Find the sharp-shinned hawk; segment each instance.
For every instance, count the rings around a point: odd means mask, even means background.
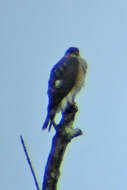
[[[65,53],[65,54],[61,59],[53,68],[51,71],[49,80],[48,85],[48,89],[47,94],[48,92],[49,101],[47,111],[47,116],[43,125],[42,129],[46,129],[49,125],[49,131],[51,127],[51,126],[56,124],[55,123],[55,116],[58,111],[64,112],[67,107],[68,103],[73,104],[75,100],[75,98],[77,94],[83,86],[87,70],[87,64],[85,60],[80,56],[79,49],[75,47],[70,47]]]

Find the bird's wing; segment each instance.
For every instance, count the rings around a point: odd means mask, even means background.
[[[78,72],[78,66],[79,62],[77,58],[75,57],[63,57],[54,67],[51,72],[49,82],[48,92],[49,100],[49,104],[48,109],[50,110],[53,108],[57,107],[61,101],[71,90],[74,87],[76,80]]]

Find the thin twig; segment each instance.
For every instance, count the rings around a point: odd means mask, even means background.
[[[30,158],[28,154],[28,152],[25,144],[22,136],[20,136],[21,144],[22,142],[23,149],[25,153],[28,164],[32,173],[32,175],[34,179],[35,185],[37,190],[40,190],[38,180],[37,182],[37,178],[34,171]]]

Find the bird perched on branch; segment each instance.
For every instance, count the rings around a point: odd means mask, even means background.
[[[79,49],[75,47],[70,47],[65,53],[65,54],[61,59],[53,68],[51,71],[49,80],[48,85],[48,89],[47,94],[48,92],[49,101],[47,109],[47,116],[43,125],[42,129],[46,129],[48,126],[50,131],[52,125],[55,126],[55,116],[58,111],[64,112],[67,107],[68,103],[73,104],[74,104],[75,98],[77,94],[83,86],[87,70],[87,64],[85,60],[80,56]]]

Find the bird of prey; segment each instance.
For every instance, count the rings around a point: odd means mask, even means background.
[[[87,70],[87,64],[86,62],[80,55],[79,49],[75,47],[70,47],[65,53],[64,55],[59,62],[55,65],[51,71],[50,76],[48,83],[48,89],[47,94],[48,92],[49,101],[47,109],[47,116],[43,125],[42,129],[46,129],[48,126],[50,131],[52,125],[55,126],[55,116],[58,111],[64,112],[67,107],[68,103],[73,104],[74,104],[75,98],[77,94],[83,86]]]

